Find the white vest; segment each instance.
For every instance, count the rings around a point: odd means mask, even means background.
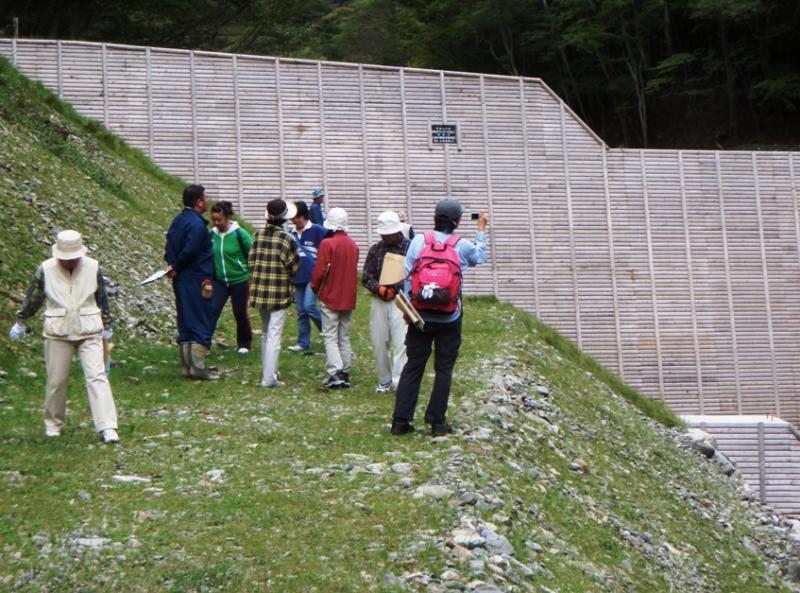
[[[56,258],[47,259],[42,265],[44,273],[46,307],[43,334],[46,338],[65,340],[79,340],[101,334],[103,330],[101,311],[95,300],[95,293],[98,289],[97,276],[99,265],[96,260],[83,256],[77,267],[70,273],[61,266]]]

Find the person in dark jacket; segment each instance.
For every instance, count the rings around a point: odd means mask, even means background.
[[[293,278],[293,282],[295,289],[295,303],[298,319],[298,333],[297,344],[288,347],[289,352],[302,352],[306,354],[313,354],[311,347],[311,321],[321,333],[321,319],[319,310],[316,304],[316,296],[310,287],[311,274],[317,259],[318,248],[323,239],[328,235],[329,231],[320,225],[311,222],[309,216],[309,207],[302,201],[296,201],[296,215],[292,220],[294,227],[290,232],[296,241],[300,258],[300,268]]]
[[[371,294],[370,332],[378,379],[377,393],[386,393],[397,388],[402,370],[407,360],[405,342],[407,328],[402,314],[393,301],[403,286],[402,280],[392,285],[382,285],[380,281],[385,257],[389,253],[405,257],[410,241],[404,236],[402,224],[397,212],[385,211],[377,218],[377,232],[381,239],[370,247],[362,272],[362,284]]]
[[[208,221],[201,215],[207,211],[209,200],[203,185],[189,185],[184,189],[183,196],[184,209],[174,218],[168,230],[164,258],[168,265],[166,274],[172,279],[176,302],[178,334],[177,341],[180,348],[183,376],[203,380],[218,379],[218,374],[206,368],[205,359],[210,349],[214,326],[214,321],[211,297],[214,268],[212,241],[207,227]]]
[[[325,214],[323,208],[323,204],[325,200],[325,191],[322,189],[317,189],[312,192],[312,204],[309,210],[310,221],[314,224],[323,225],[325,218]]]

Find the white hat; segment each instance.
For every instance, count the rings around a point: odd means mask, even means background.
[[[265,219],[269,222],[276,220],[290,220],[296,216],[297,212],[297,208],[295,202],[290,200],[274,199],[269,202],[265,211]]]
[[[378,216],[377,223],[377,233],[380,235],[390,235],[402,232],[402,225],[397,213],[393,211],[384,211]]]
[[[347,214],[345,210],[337,207],[330,210],[323,224],[325,228],[336,231],[340,230],[347,232],[348,228],[347,223]]]
[[[87,249],[83,244],[82,236],[79,232],[72,230],[63,230],[57,234],[56,242],[52,247],[52,253],[53,257],[63,260],[70,260],[79,259],[87,253]]]

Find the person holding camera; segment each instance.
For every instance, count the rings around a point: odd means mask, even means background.
[[[427,360],[434,349],[435,379],[424,419],[431,427],[432,436],[444,436],[454,431],[446,419],[453,371],[461,343],[463,307],[461,296],[461,276],[464,268],[485,263],[487,259],[486,231],[489,217],[484,209],[477,217],[478,231],[473,242],[453,234],[460,224],[464,209],[456,199],[446,198],[436,204],[434,218],[434,231],[416,235],[409,246],[405,262],[405,291],[424,321],[424,328],[420,329],[413,324],[409,324],[405,342],[408,360],[403,368],[397,389],[391,429],[392,435],[403,435],[414,431],[412,423]]]

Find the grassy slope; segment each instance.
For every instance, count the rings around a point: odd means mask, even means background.
[[[495,521],[514,545],[519,560],[538,569],[524,584],[562,591],[612,590],[681,591],[683,566],[693,566],[709,584],[706,591],[772,591],[763,559],[740,544],[756,537],[735,494],[714,469],[664,436],[622,397],[639,397],[557,336],[522,312],[485,298],[468,302],[464,344],[453,391],[451,417],[464,433],[439,443],[422,434],[396,440],[387,436],[392,400],[373,393],[366,299],[362,298],[353,329],[355,388],[326,394],[319,389],[324,360],[283,354],[280,368],[290,387],[266,392],[256,387],[260,369],[256,354],[245,357],[217,348],[214,361],[229,372],[216,384],[190,383],[177,378],[175,348],[118,331],[112,382],[120,413],[122,446],[105,448],[94,439],[78,366],[74,368],[67,431],[57,442],[43,439],[41,416],[43,384],[40,338],[30,337],[19,347],[3,339],[0,366],[7,374],[0,387],[0,590],[183,591],[341,591],[394,590],[382,575],[418,571],[439,575],[450,557],[442,540],[460,519],[455,501],[412,497],[414,488],[449,475],[466,488],[491,489],[493,504],[474,508],[476,518]],[[134,153],[75,117],[42,90],[33,87],[0,63],[0,202],[16,222],[1,236],[3,289],[19,295],[36,263],[46,256],[53,227],[77,226],[98,246],[106,267],[128,280],[137,261],[157,257],[179,184],[159,173]],[[531,376],[552,390],[546,423],[559,426],[557,433],[529,412],[509,417],[490,384],[496,376]],[[652,556],[622,542],[622,526],[675,548],[674,555]],[[94,536],[110,540],[98,551],[79,546],[76,538]],[[590,462],[589,473],[570,472],[568,463],[577,456]],[[147,476],[148,484],[118,484],[112,475]],[[676,421],[663,409],[639,403],[668,424]],[[395,473],[387,468],[398,461],[411,463],[412,474]],[[232,343],[230,316],[226,313],[223,338]],[[481,429],[494,435],[486,441],[469,438]],[[11,321],[11,305],[0,316],[4,328]],[[295,318],[290,317],[284,342],[289,343]],[[530,551],[530,540],[542,543],[543,552]],[[206,473],[224,469],[220,482]],[[36,207],[24,197],[35,191]],[[511,422],[515,431],[496,428]]]

